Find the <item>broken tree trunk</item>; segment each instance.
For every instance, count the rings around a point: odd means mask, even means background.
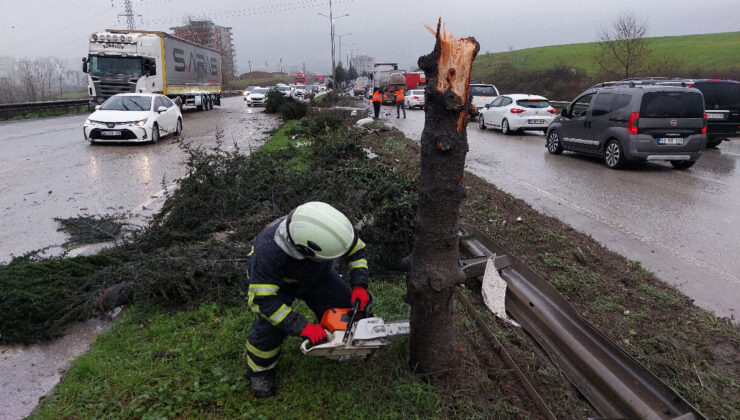
[[[427,27],[437,39],[434,49],[430,54],[419,58],[418,65],[427,75],[425,125],[421,138],[421,170],[418,207],[415,223],[416,229],[412,253],[408,260],[406,301],[411,305],[410,365],[419,373],[432,374],[449,369],[454,360],[453,345],[455,334],[453,319],[453,292],[456,285],[465,280],[458,267],[458,222],[459,206],[465,196],[463,181],[465,158],[468,148],[466,129],[470,105],[469,84],[473,61],[479,50],[479,45],[474,38],[456,39],[442,27],[440,18],[436,31]]]

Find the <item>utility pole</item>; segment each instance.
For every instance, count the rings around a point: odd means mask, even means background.
[[[342,63],[341,61],[342,55],[341,50],[342,52],[342,39],[343,37],[352,35],[352,33],[347,33],[340,35],[336,35],[337,38],[339,38],[339,55],[340,63]]]
[[[332,70],[332,78],[333,88],[336,89],[336,77],[335,54],[335,45],[334,41],[335,35],[335,28],[334,21],[340,18],[349,16],[349,14],[345,14],[335,18],[333,15],[332,2],[333,1],[329,0],[329,6],[330,8],[328,16],[324,14],[320,13],[318,14],[328,18],[330,22],[330,32],[331,48]]]

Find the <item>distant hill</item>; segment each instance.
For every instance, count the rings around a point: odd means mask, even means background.
[[[740,67],[740,32],[722,33],[648,38],[654,51],[653,58],[657,62],[663,62],[667,58],[680,61],[684,70],[702,69],[706,71],[720,71]],[[595,75],[599,69],[593,58],[593,53],[596,43],[586,43],[548,46],[481,55],[477,57],[473,67],[473,78],[487,79],[498,65],[507,63],[514,67],[519,67],[534,70],[540,70],[553,67],[559,64],[581,69],[591,76]]]

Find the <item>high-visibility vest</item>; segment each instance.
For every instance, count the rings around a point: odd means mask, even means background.
[[[379,91],[377,91],[373,94],[372,101],[375,102],[382,102],[382,96]]]
[[[405,98],[403,90],[399,89],[399,90],[395,92],[396,98],[396,102],[400,102],[405,100]]]

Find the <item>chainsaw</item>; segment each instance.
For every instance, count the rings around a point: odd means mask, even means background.
[[[303,354],[310,356],[324,357],[329,359],[342,361],[368,358],[388,344],[392,338],[410,335],[410,326],[408,320],[385,322],[382,318],[374,316],[370,311],[374,303],[374,296],[370,293],[370,300],[363,311],[359,311],[359,300],[355,301],[352,308],[333,308],[328,310],[323,314],[320,324],[327,332],[327,341],[311,346],[310,340],[304,340],[300,347]]]

